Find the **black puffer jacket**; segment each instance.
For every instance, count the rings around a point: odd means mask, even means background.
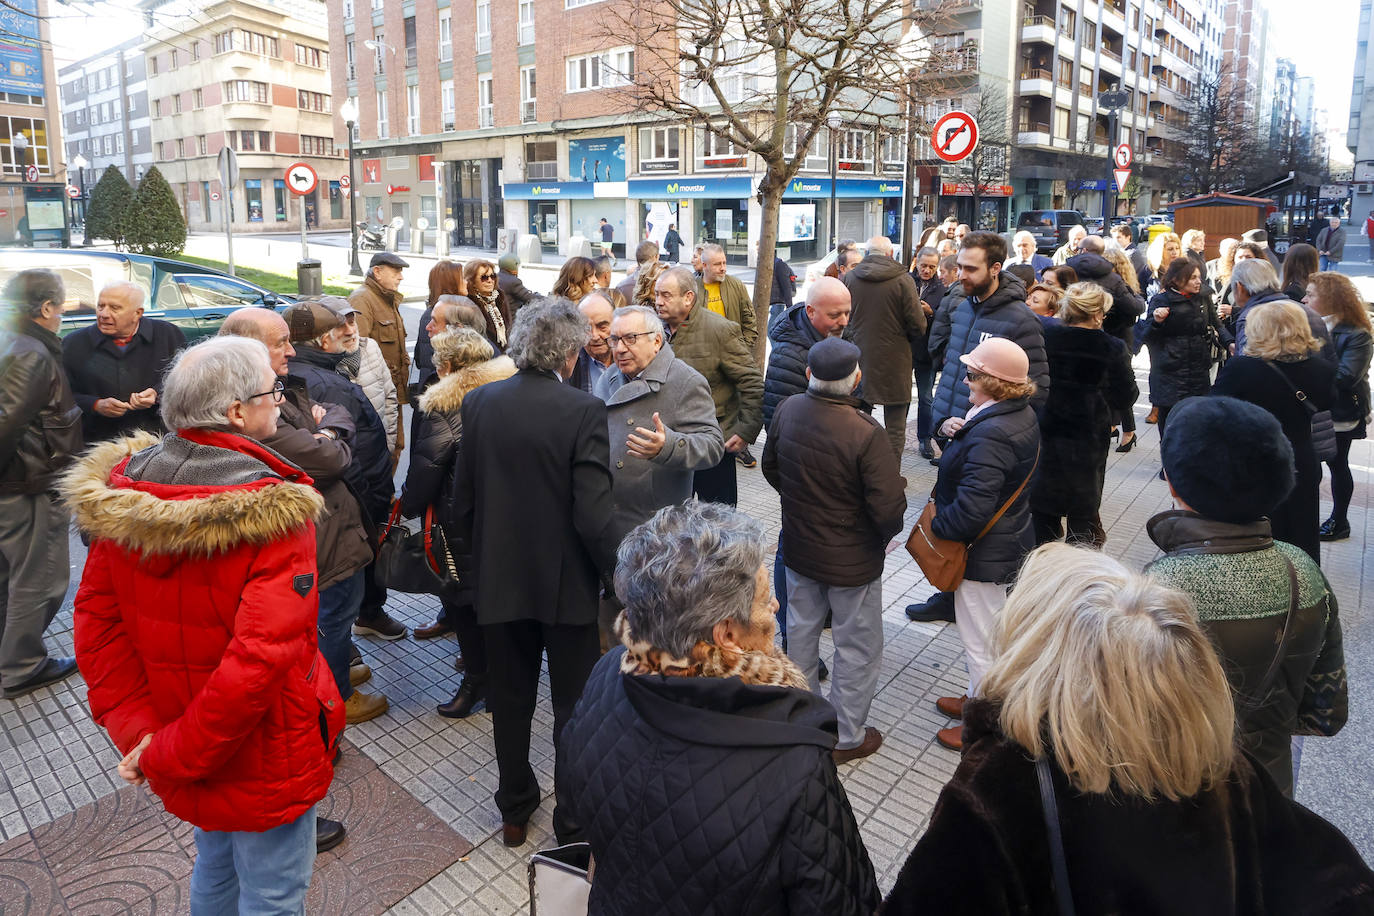
[[[26,318],[14,317],[12,327],[0,334],[0,494],[39,494],[49,489],[82,449],[81,412],[74,399],[61,363],[61,345],[56,334]]]
[[[1113,298],[1112,306],[1104,320],[1102,330],[1130,345],[1134,324],[1145,311],[1144,298],[1132,292],[1105,257],[1094,252],[1086,252],[1067,260],[1066,265],[1074,269],[1080,281],[1093,282],[1105,289]]]
[[[558,802],[584,830],[597,864],[588,912],[596,914],[710,916],[792,914],[870,914],[880,901],[874,873],[830,753],[837,737],[834,709],[821,697],[796,688],[748,685],[737,679],[621,674],[622,647],[600,658],[560,739],[556,772]]]
[[[1029,376],[1037,385],[1037,393],[1031,397],[1031,405],[1038,411],[1048,396],[1050,381],[1043,340],[1043,326],[1039,319],[1025,304],[1025,287],[1015,275],[1002,271],[998,278],[998,288],[986,299],[976,304],[966,297],[960,300],[950,314],[949,338],[944,354],[943,368],[932,404],[933,429],[937,430],[946,419],[965,415],[970,405],[968,388],[965,380],[966,368],[958,357],[971,352],[985,337],[1008,338],[1025,350],[1029,359]],[[931,348],[935,353],[936,341],[932,337]]]
[[[926,316],[927,321],[925,330],[919,338],[912,342],[913,364],[918,368],[928,368],[933,364],[930,349],[930,340],[934,325],[935,314],[947,293],[947,289],[940,279],[938,272],[928,281],[921,280],[918,273],[910,272],[917,288],[918,304],[925,315],[924,307],[920,303],[930,304],[931,313]]]
[[[1144,340],[1150,356],[1149,397],[1151,404],[1170,407],[1186,397],[1206,395],[1211,387],[1210,370],[1213,356],[1207,308],[1200,298],[1190,298],[1171,289],[1156,294],[1149,303],[1148,325]],[[1169,307],[1170,313],[1162,323],[1153,319],[1153,312],[1160,307]]]
[[[931,530],[940,538],[965,542],[973,541],[1001,507],[1025,481],[1035,465],[1041,439],[1037,419],[1026,399],[998,402],[985,408],[956,432],[943,450],[934,494],[936,511]],[[1030,522],[1028,485],[987,534],[970,547],[965,578],[971,581],[1003,583],[1011,580],[1035,542]]]
[[[768,330],[771,347],[764,383],[763,414],[765,430],[770,430],[774,411],[783,399],[806,390],[807,384],[806,372],[810,347],[824,338],[807,317],[804,304],[799,304],[782,313]]]
[[[1374,347],[1370,332],[1358,326],[1347,324],[1338,324],[1330,330],[1337,359],[1336,398],[1331,409],[1333,420],[1337,422],[1357,422],[1362,424],[1370,410],[1370,395],[1369,373]]]
[[[907,503],[899,467],[883,427],[862,409],[861,402],[851,397],[840,398],[807,392],[786,400],[779,408],[764,449],[761,468],[766,480],[780,495],[787,566],[807,577],[830,585],[852,587],[872,582],[882,574],[887,542],[901,530]]]
[[[344,408],[355,423],[356,433],[352,441],[352,459],[346,481],[359,500],[364,516],[374,524],[381,524],[387,519],[394,494],[393,465],[383,422],[361,388],[338,373],[337,365],[343,354],[332,354],[308,345],[300,345],[288,362],[290,375],[305,381],[311,400],[327,405],[334,404]]]

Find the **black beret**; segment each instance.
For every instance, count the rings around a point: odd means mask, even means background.
[[[379,265],[386,265],[401,268],[406,268],[410,265],[398,255],[392,252],[382,251],[373,255],[369,263],[369,269]]]
[[[812,377],[824,381],[836,381],[848,378],[858,366],[860,351],[856,345],[840,338],[828,337],[811,346],[808,355],[808,365]]]
[[[1217,521],[1238,524],[1253,522],[1271,513],[1288,495],[1295,483],[1294,452],[1277,419],[1264,408],[1230,397],[1189,397],[1176,404],[1169,413],[1161,453],[1164,471],[1177,496],[1197,513]]]

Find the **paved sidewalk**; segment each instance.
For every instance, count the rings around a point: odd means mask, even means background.
[[[391,780],[474,847],[389,910],[397,914],[515,914],[529,911],[525,866],[531,852],[551,844],[551,716],[544,682],[532,748],[533,763],[547,797],[531,823],[530,843],[518,851],[501,845],[499,816],[491,799],[496,780],[489,715],[480,713],[460,722],[441,719],[432,707],[450,697],[458,680],[452,669],[455,641],[359,642],[375,673],[371,686],[391,697],[391,712],[375,721],[348,729],[347,739]],[[890,888],[904,859],[924,829],[938,793],[959,760],[934,741],[934,731],[951,723],[932,708],[936,696],[961,693],[966,675],[954,626],[911,623],[902,612],[906,604],[926,598],[932,591],[903,549],[890,552],[883,577],[885,647],[871,721],[887,736],[883,749],[872,758],[842,767],[841,774],[883,889]],[[120,786],[113,770],[120,757],[89,718],[80,678],[0,707],[0,912],[27,911],[19,898],[25,839],[37,828],[113,794]],[[1324,567],[1340,599],[1350,677],[1351,719],[1337,738],[1306,740],[1297,798],[1342,828],[1368,860],[1374,858],[1374,769],[1367,764],[1374,749],[1374,633],[1369,609],[1374,562],[1365,559],[1374,524],[1369,508],[1374,447],[1364,440],[1351,451],[1357,487],[1350,517],[1355,536],[1324,549]],[[1103,509],[1108,553],[1139,569],[1158,553],[1143,533],[1146,519],[1171,505],[1165,484],[1156,479],[1158,438],[1155,427],[1140,423],[1141,445],[1127,455],[1110,455]],[[740,470],[741,507],[762,521],[773,538],[779,523],[778,499],[757,471]],[[937,471],[909,449],[902,464],[909,482],[907,524],[914,522]],[[430,621],[433,602],[396,594],[390,610],[413,626]],[[70,601],[49,633],[55,650],[71,652]]]

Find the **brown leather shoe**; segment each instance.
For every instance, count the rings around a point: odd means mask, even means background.
[[[947,748],[952,750],[961,752],[963,748],[962,739],[963,725],[956,725],[937,731],[936,738],[938,743]]]
[[[832,756],[837,766],[872,755],[882,746],[883,737],[880,731],[874,727],[868,726],[865,730],[864,738],[860,744],[853,748],[832,750]]]
[[[1159,410],[1157,406],[1152,406],[1151,410],[1147,416],[1145,422],[1148,424],[1156,424],[1158,420],[1158,416]]]
[[[942,697],[938,698],[935,704],[936,709],[942,714],[950,718],[957,719],[962,719],[964,705],[967,697],[966,695],[958,698],[950,697]]]
[[[510,847],[518,847],[525,844],[527,836],[527,824],[514,824],[503,821],[502,830],[502,840],[505,846]]]
[[[452,627],[446,623],[437,621],[431,624],[414,628],[412,632],[415,640],[426,640],[445,636],[453,633],[454,631]]]

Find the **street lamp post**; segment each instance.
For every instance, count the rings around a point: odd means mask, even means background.
[[[837,130],[842,122],[838,115],[831,114],[827,119],[827,124],[829,132],[831,187],[830,192],[830,211],[831,249],[837,249],[838,243],[837,208],[836,191],[838,160],[838,150],[836,144],[836,136]]]
[[[81,210],[81,216],[83,227],[83,247],[90,247],[89,237],[84,230],[87,201],[84,180],[84,170],[90,163],[79,153],[72,158],[71,165],[77,167],[79,172],[79,179]]]
[[[349,157],[348,163],[349,185],[348,191],[351,235],[350,276],[363,276],[358,254],[358,231],[356,215],[356,193],[354,129],[358,116],[358,104],[356,98],[349,96],[340,107],[340,113],[345,122],[348,135]]]

